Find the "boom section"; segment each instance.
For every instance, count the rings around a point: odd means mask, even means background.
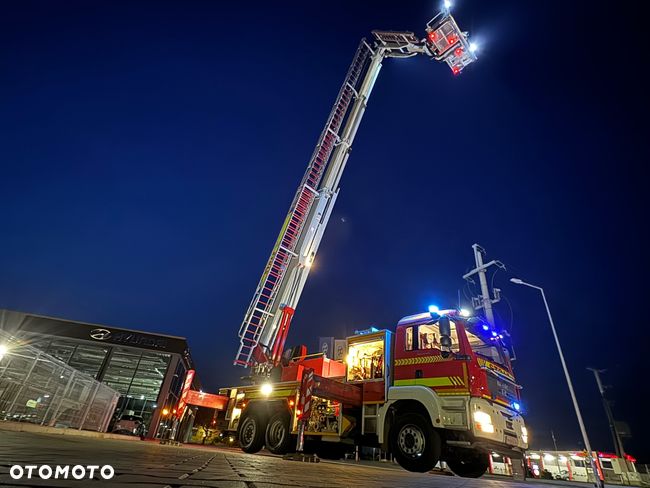
[[[437,60],[445,59],[430,41],[418,39],[412,32],[372,31],[376,41],[371,45],[364,38],[360,43],[290,207],[239,330],[240,344],[233,364],[246,367],[254,365],[270,369],[279,363],[292,318],[316,255],[339,192],[339,183],[370,96],[384,59],[388,57],[407,57],[424,54]],[[426,30],[439,27],[450,19],[456,25],[449,14],[433,18]],[[456,44],[467,43],[466,36],[458,31]]]

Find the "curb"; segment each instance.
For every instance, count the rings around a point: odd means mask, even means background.
[[[80,430],[68,428],[60,428],[36,425],[27,423],[7,421],[0,421],[0,431],[26,432],[57,435],[66,435],[91,438],[120,440],[129,441],[138,441],[141,439],[137,436],[129,436],[117,434]]]

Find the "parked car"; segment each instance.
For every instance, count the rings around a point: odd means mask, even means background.
[[[141,435],[144,428],[144,422],[143,417],[137,415],[127,414],[122,414],[115,423],[112,431],[113,433],[129,435]]]

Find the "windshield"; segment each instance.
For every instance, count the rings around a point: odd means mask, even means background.
[[[406,350],[413,350],[440,349],[440,331],[438,322],[431,324],[426,324],[410,326],[405,329],[405,346]],[[501,346],[499,341],[490,341],[488,338],[484,339],[468,330],[465,331],[472,350],[480,357],[494,363],[502,366],[506,366],[504,360],[507,356],[507,352]],[[459,353],[459,343],[456,325],[453,321],[450,321],[451,352],[455,353]],[[504,352],[501,355],[499,349]]]
[[[467,330],[467,337],[474,353],[485,359],[503,366],[506,366],[504,358],[507,353],[504,348],[500,347],[497,341],[487,341]],[[503,352],[500,355],[499,349]]]

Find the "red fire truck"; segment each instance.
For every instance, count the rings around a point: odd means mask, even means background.
[[[346,445],[380,446],[393,454],[403,467],[412,471],[428,471],[442,459],[458,476],[477,477],[486,472],[489,449],[520,459],[527,444],[527,433],[519,409],[519,391],[500,332],[480,319],[467,317],[454,310],[432,311],[403,318],[394,331],[372,330],[347,338],[347,362],[338,362],[319,355],[310,357],[303,346],[283,351],[290,324],[339,191],[339,182],[384,58],[404,58],[421,55],[446,63],[455,75],[476,60],[476,49],[446,8],[427,24],[424,40],[411,32],[373,31],[374,43],[361,42],[282,227],[239,332],[240,344],[234,363],[251,369],[251,385],[221,389],[221,393],[229,398],[226,414],[228,428],[245,452],[252,453],[265,447],[274,454],[285,454],[312,444],[320,455]]]
[[[301,388],[304,371],[314,371],[309,413],[303,435],[314,442],[315,452],[328,453],[337,450],[332,443],[339,443],[339,447],[362,445],[381,447],[392,454],[405,469],[422,472],[430,470],[442,459],[459,476],[478,477],[488,468],[488,452],[496,451],[520,460],[527,445],[527,431],[519,411],[519,388],[515,382],[507,351],[488,325],[480,319],[462,317],[455,309],[436,313],[428,312],[406,317],[399,322],[394,333],[387,330],[371,331],[347,337],[347,360],[345,364],[321,356],[309,358],[301,350],[292,358],[287,357],[281,368],[282,375],[278,381],[221,390],[231,398],[226,415],[231,431],[237,432],[241,449],[252,454],[265,447],[272,453],[285,454],[295,449],[301,416]]]

